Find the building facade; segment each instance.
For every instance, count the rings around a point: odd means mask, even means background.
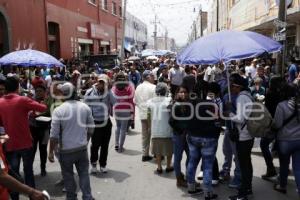
[[[157,50],[168,50],[174,52],[176,51],[176,44],[175,39],[171,38],[169,38],[166,34],[165,37],[157,37]]]
[[[148,32],[147,25],[141,20],[128,12],[126,12],[125,31],[125,39],[124,37],[125,43],[125,48],[128,52],[135,53],[135,51],[139,51],[139,52],[145,49],[146,49],[147,45],[148,37]]]
[[[196,20],[193,23],[191,30],[191,32],[188,39],[188,43],[190,43],[199,38],[203,36],[207,27],[208,17],[208,13],[203,11],[199,11],[199,15],[198,13]]]
[[[257,32],[265,35],[271,37],[277,32],[277,28],[274,24],[274,20],[278,18],[279,0],[213,0],[209,8],[208,13],[208,33],[216,32],[219,26],[219,30],[229,29],[238,30],[248,30]],[[288,56],[295,56],[300,58],[300,0],[286,0],[287,6],[287,23],[286,36],[288,52]],[[219,13],[217,16],[217,11],[219,8]]]
[[[31,48],[43,51],[48,52],[58,58],[62,57],[63,59],[77,58],[84,55],[117,53],[121,49],[122,35],[122,5],[121,0],[77,0],[75,4],[73,0],[28,0],[24,1],[14,0],[0,0],[0,53],[3,54],[13,50]]]

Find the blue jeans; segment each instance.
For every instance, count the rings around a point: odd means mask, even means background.
[[[66,190],[66,199],[69,200],[77,200],[77,196],[76,189],[77,188],[75,179],[74,178],[73,166],[75,165],[79,178],[79,182],[80,188],[82,192],[82,199],[85,200],[91,200],[93,199],[91,191],[89,173],[89,162],[87,150],[77,152],[61,154],[60,158],[60,162],[62,170],[63,177]]]
[[[232,164],[233,155],[233,151],[230,141],[231,143],[229,136],[228,130],[225,130],[225,132],[223,140],[223,144],[222,148],[224,157],[224,163],[222,167],[222,169],[225,173],[226,172],[230,173]]]
[[[191,136],[187,136],[187,141],[189,146],[190,156],[187,172],[187,180],[189,185],[195,184],[195,175],[197,167],[202,156],[203,168],[204,168],[203,172],[203,179],[204,189],[207,193],[212,191],[212,183],[213,165],[215,158],[218,143],[218,139],[210,138],[195,137]]]
[[[274,138],[261,138],[260,146],[265,162],[267,167],[267,171],[271,170],[275,170],[274,164],[273,163],[273,159],[270,149],[270,145],[274,140]]]
[[[298,191],[299,194],[300,192],[300,140],[297,140],[293,141],[278,141],[279,151],[280,171],[280,185],[285,188],[287,185],[287,180],[289,168],[290,159],[292,156],[292,163],[295,179],[297,185]]]
[[[174,166],[176,177],[178,177],[182,175],[181,167],[181,163],[183,154],[183,152],[185,152],[187,157],[186,162],[186,170],[187,168],[187,167],[189,159],[189,150],[186,138],[186,134],[176,135],[175,133],[173,136],[173,143],[174,161]]]
[[[34,152],[33,148],[28,148],[30,149],[26,149],[9,152],[6,153],[6,157],[10,167],[16,174],[20,175],[19,171],[20,169],[20,164],[22,158],[24,175],[25,184],[31,187],[35,188],[35,183],[33,170]],[[13,192],[11,194],[11,199],[14,200],[18,200],[19,198],[19,193]]]
[[[119,146],[119,149],[122,149],[125,142],[127,130],[128,130],[128,125],[130,118],[130,112],[117,112],[115,113],[116,119],[116,127],[117,125],[115,132],[115,146]]]

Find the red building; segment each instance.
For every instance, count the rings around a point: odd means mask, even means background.
[[[0,55],[16,49],[22,49],[31,48],[48,52],[57,57],[67,59],[80,56],[92,54],[108,54],[112,52],[116,52],[121,49],[122,35],[122,0],[28,0],[24,1],[20,0],[0,0]]]

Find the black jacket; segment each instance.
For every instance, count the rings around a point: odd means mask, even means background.
[[[217,104],[216,104],[211,101],[197,99],[192,102],[192,104],[194,108],[194,114],[192,119],[188,121],[187,128],[188,134],[195,137],[214,138],[219,138],[221,130],[221,128],[216,124],[218,124],[218,120],[213,118],[213,116],[208,112],[214,113],[218,107]],[[203,119],[201,118],[209,118],[207,119]]]

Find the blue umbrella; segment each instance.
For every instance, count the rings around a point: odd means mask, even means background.
[[[62,63],[52,56],[46,53],[40,51],[29,49],[25,50],[21,50],[12,52],[0,58],[0,65],[10,65],[29,66],[45,66],[49,67],[58,66],[58,67],[65,66]]]
[[[282,49],[282,45],[276,41],[270,38],[260,34],[254,32],[246,31],[240,31],[228,30],[226,31],[217,32],[201,38],[197,40],[190,45],[179,54],[177,60],[179,64],[214,64],[222,62],[226,63],[233,60],[243,59],[256,57],[266,52],[271,53],[280,51]]]

